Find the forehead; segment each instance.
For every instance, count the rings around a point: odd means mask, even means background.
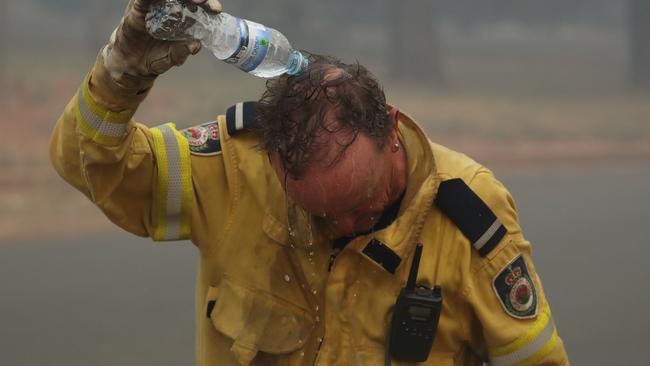
[[[364,134],[360,132],[353,142],[339,155],[341,147],[339,142],[333,135],[327,145],[331,147],[323,159],[319,159],[308,166],[304,176],[297,180],[287,177],[285,182],[287,192],[293,200],[307,210],[314,214],[343,212],[367,200],[372,193],[379,179],[382,157],[381,151],[377,146],[375,141]]]

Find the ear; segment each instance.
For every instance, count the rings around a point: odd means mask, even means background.
[[[399,128],[398,124],[399,108],[392,106],[394,107],[390,107],[390,109],[388,113],[390,122],[391,122],[392,128],[390,139],[391,139],[391,144],[399,143],[398,142],[398,128]]]

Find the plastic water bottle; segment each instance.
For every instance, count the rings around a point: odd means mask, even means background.
[[[146,16],[146,26],[149,33],[156,38],[166,40],[182,40],[197,39],[219,59],[235,66],[246,72],[259,77],[270,78],[286,73],[293,75],[300,74],[308,68],[308,60],[300,51],[293,50],[286,37],[276,30],[248,20],[238,18],[226,13],[210,14],[200,7],[195,5],[188,5],[176,0],[165,0],[160,3],[154,4]]]

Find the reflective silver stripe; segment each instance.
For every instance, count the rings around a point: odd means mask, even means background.
[[[480,250],[494,235],[501,225],[501,223],[497,218],[494,222],[487,230],[473,245],[476,250]]]
[[[235,112],[236,118],[235,124],[235,128],[238,132],[244,128],[243,117],[243,103],[241,102],[236,104],[236,108]]]
[[[159,127],[163,137],[167,159],[168,182],[166,214],[167,220],[167,229],[165,233],[165,240],[171,240],[178,239],[180,235],[181,205],[183,189],[180,155],[180,149],[173,129],[169,125],[164,125]]]
[[[125,133],[127,127],[127,123],[115,123],[106,121],[101,117],[92,112],[88,106],[87,106],[83,96],[80,91],[77,99],[79,111],[85,122],[97,132],[98,134],[109,137],[122,137]]]
[[[549,318],[547,323],[543,330],[532,341],[516,351],[513,352],[506,355],[493,357],[490,358],[490,364],[494,366],[506,366],[515,364],[524,360],[532,356],[548,343],[551,339],[554,333],[555,327],[553,319]]]

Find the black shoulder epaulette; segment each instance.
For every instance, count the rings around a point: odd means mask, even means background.
[[[247,101],[249,102],[240,102],[228,108],[226,112],[226,118],[227,130],[230,135],[234,135],[237,131],[254,129],[257,125],[256,108],[258,102]]]
[[[469,187],[461,178],[456,178],[444,181],[440,184],[437,195],[435,199],[435,203],[440,210],[450,219],[469,240],[473,247],[479,252],[480,256],[484,257],[495,248],[507,232],[505,228],[500,221],[488,206]]]

